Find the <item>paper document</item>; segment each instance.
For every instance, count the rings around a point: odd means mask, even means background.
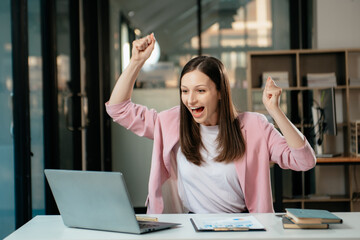
[[[199,217],[194,216],[191,221],[196,231],[243,231],[254,230],[261,231],[265,230],[264,226],[253,216],[243,216],[221,217],[210,217],[212,216],[207,217],[203,216]]]

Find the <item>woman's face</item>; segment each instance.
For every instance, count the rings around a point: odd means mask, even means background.
[[[204,125],[209,126],[217,125],[219,116],[218,106],[218,102],[220,98],[220,93],[217,91],[215,83],[205,74],[197,70],[187,73],[182,77],[181,84],[181,98],[183,103],[188,109],[196,122]]]

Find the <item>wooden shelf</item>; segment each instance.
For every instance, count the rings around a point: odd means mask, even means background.
[[[302,199],[283,199],[283,202],[286,203],[294,203],[309,202],[307,203],[314,202],[347,202],[351,201],[351,199],[347,197],[343,197],[345,198],[333,198],[315,199],[310,199],[306,198]]]
[[[288,72],[288,87],[283,88],[283,92],[281,102],[281,107],[289,118],[299,130],[303,132],[307,139],[315,145],[316,140],[314,139],[313,126],[314,126],[311,107],[314,101],[319,101],[320,95],[320,90],[329,87],[309,87],[307,83],[307,76],[311,73],[335,73],[336,79],[335,93],[336,97],[337,125],[338,136],[325,136],[323,142],[323,153],[330,150],[342,153],[342,157],[326,158],[317,158],[317,165],[333,164],[334,165],[344,165],[345,187],[346,196],[340,196],[327,199],[309,199],[305,197],[301,199],[281,199],[283,191],[282,186],[278,187],[277,183],[275,183],[275,196],[283,203],[304,207],[310,206],[327,207],[331,204],[336,208],[340,206],[337,202],[346,203],[346,209],[353,209],[352,192],[351,178],[352,174],[351,170],[352,166],[360,163],[360,157],[351,157],[350,152],[350,122],[360,119],[360,115],[358,97],[360,93],[360,86],[350,86],[349,79],[356,79],[360,78],[360,49],[332,49],[314,50],[309,49],[305,50],[288,50],[248,52],[247,88],[248,111],[255,111],[267,114],[261,100],[263,75],[264,72]],[[300,177],[298,174],[291,174],[291,185],[295,192],[303,196],[311,192],[307,188],[309,183],[314,181],[315,171],[312,174],[302,173]],[[281,176],[276,176],[277,181],[282,181]],[[281,170],[276,174],[283,174]]]
[[[360,163],[360,158],[356,157],[334,157],[332,158],[317,158],[317,163],[334,163],[332,164],[341,163]]]

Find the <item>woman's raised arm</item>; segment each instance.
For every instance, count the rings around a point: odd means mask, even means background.
[[[279,128],[284,136],[289,146],[295,148],[299,148],[305,146],[305,138],[303,134],[293,125],[280,108],[279,104],[280,100],[280,96],[282,91],[282,89],[278,87],[270,77],[268,77],[263,94],[263,102],[268,112],[277,124]]]
[[[133,41],[132,46],[132,56],[129,64],[124,71],[120,76],[116,83],[114,87],[108,103],[111,105],[120,103],[131,98],[132,93],[134,84],[139,74],[139,73],[145,62],[150,56],[154,48],[155,42],[155,38],[153,33],[143,38]]]

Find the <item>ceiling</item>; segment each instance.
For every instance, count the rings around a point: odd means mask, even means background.
[[[198,34],[197,8],[197,0],[144,0],[117,0],[120,6],[124,15],[129,21],[132,27],[140,29],[143,35],[154,32],[155,36],[161,47],[163,53],[170,53],[180,49],[185,42],[189,42],[190,39]],[[206,29],[221,19],[224,20],[226,15],[232,17],[240,6],[245,4],[251,0],[201,0],[202,22],[202,30]]]

